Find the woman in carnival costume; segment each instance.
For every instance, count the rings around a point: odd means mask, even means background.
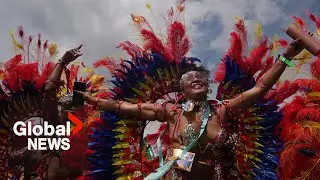
[[[89,93],[79,92],[89,104],[101,109],[101,117],[91,124],[92,131],[89,135],[89,147],[91,151],[89,172],[87,177],[97,179],[238,179],[278,179],[279,153],[282,147],[282,143],[276,135],[275,131],[283,115],[278,106],[286,98],[295,92],[283,93],[283,86],[268,92],[278,80],[287,66],[293,66],[292,59],[303,50],[300,39],[293,41],[289,46],[285,40],[277,39],[269,45],[267,39],[259,35],[256,44],[248,54],[244,52],[246,45],[247,32],[243,21],[239,19],[236,24],[236,31],[231,33],[231,46],[219,67],[214,80],[219,83],[217,100],[208,100],[209,86],[209,72],[196,64],[200,59],[186,57],[191,45],[187,36],[185,27],[180,18],[184,8],[184,1],[178,1],[176,10],[172,8],[168,11],[167,38],[166,43],[157,37],[149,24],[144,17],[131,14],[134,24],[138,29],[144,44],[142,48],[137,45],[127,41],[118,46],[131,56],[132,60],[122,60],[118,66],[109,58],[95,62],[95,67],[106,67],[114,74],[111,82],[114,86],[106,99],[92,97]],[[147,152],[144,145],[143,131],[147,121],[155,121],[165,122],[156,134],[147,136]],[[273,58],[272,53],[280,46],[288,46],[282,55]],[[302,89],[300,85],[295,91]],[[286,174],[281,177],[287,179]],[[150,146],[154,149],[149,151]]]
[[[58,52],[57,45],[46,41],[42,41],[40,34],[36,43],[36,53],[33,52],[33,40],[32,36],[26,37],[24,30],[20,27],[16,36],[12,32],[13,43],[17,55],[1,65],[0,74],[1,80],[0,99],[1,103],[0,142],[1,147],[0,174],[0,179],[73,179],[82,175],[86,163],[85,150],[87,142],[86,132],[75,134],[69,137],[71,146],[70,150],[62,152],[54,151],[31,151],[27,150],[27,139],[23,137],[18,137],[12,133],[13,124],[17,121],[32,121],[36,124],[46,121],[51,125],[65,124],[68,110],[75,112],[80,118],[84,110],[82,107],[81,110],[72,108],[71,100],[72,94],[69,93],[72,88],[73,81],[77,80],[87,83],[90,91],[97,91],[100,87],[93,78],[97,79],[93,73],[84,78],[77,76],[81,65],[72,64],[69,71],[66,66],[80,56],[80,47],[67,51],[57,63],[51,62],[55,57]],[[65,70],[66,79],[61,82],[61,76]]]

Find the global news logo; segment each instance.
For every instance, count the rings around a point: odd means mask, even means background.
[[[27,137],[27,149],[30,150],[70,150],[70,140],[69,138],[71,134],[76,134],[81,130],[83,126],[81,121],[69,111],[68,116],[69,121],[67,121],[65,125],[59,125],[55,126],[51,125],[47,121],[43,121],[40,123],[35,123],[31,120],[27,121],[18,121],[14,124],[13,129],[14,134],[21,137],[23,136]],[[70,120],[76,125],[71,131],[71,125]]]

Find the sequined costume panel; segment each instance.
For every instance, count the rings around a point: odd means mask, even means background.
[[[207,161],[198,155],[197,154],[194,160],[191,172],[188,172],[177,169],[171,169],[166,175],[163,179],[168,180],[191,180],[195,179],[214,180],[229,180],[238,179],[238,172],[234,165],[234,154],[233,152],[234,144],[237,140],[238,136],[235,134],[230,135],[228,128],[227,128],[222,128],[216,141],[212,143],[207,144],[206,149],[212,158],[208,161]],[[182,134],[177,131],[177,136],[181,137],[183,141],[183,145],[186,146],[193,141],[197,139],[198,135],[193,128],[192,124],[187,124]],[[201,163],[204,161],[210,162],[207,164]],[[200,147],[194,147],[197,148],[202,148]]]

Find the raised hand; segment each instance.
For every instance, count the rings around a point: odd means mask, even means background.
[[[82,56],[82,52],[81,54],[80,50],[82,46],[81,44],[79,47],[72,49],[66,52],[63,56],[61,60],[66,64],[67,64],[73,61],[79,57]]]

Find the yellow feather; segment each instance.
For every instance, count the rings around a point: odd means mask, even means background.
[[[231,82],[232,81],[227,82],[223,87],[225,89],[227,89],[229,86]]]
[[[147,3],[146,6],[147,9],[151,10],[152,6],[150,3]]]
[[[170,66],[170,72],[174,79],[177,79],[177,75],[172,66]]]
[[[112,131],[117,132],[124,133],[128,131],[130,129],[126,127],[119,127],[115,129]]]
[[[312,92],[307,95],[309,96],[314,96],[319,97],[320,96],[320,92]]]
[[[239,16],[235,16],[234,18],[235,22],[238,22],[242,20],[243,19]]]
[[[278,35],[274,35],[272,39],[272,46],[271,53],[274,54],[276,53],[279,48],[279,47],[278,43],[277,43],[279,39]]]
[[[116,135],[115,138],[121,140],[129,137],[123,134],[118,134],[120,135]]]
[[[301,67],[302,69],[303,65],[311,61],[313,56],[310,52],[304,49],[296,58],[293,59],[298,59],[300,60],[298,66],[297,64],[296,71],[297,73],[301,72]]]
[[[123,174],[124,173],[123,169],[119,169],[117,170],[112,174],[118,175],[119,174]]]
[[[256,26],[255,30],[255,34],[257,39],[261,39],[261,38],[263,34],[262,27],[260,23],[257,23]]]
[[[138,100],[134,98],[125,98],[125,100],[131,102],[132,103],[136,103],[134,104],[138,103]]]
[[[151,91],[151,88],[147,85],[145,83],[139,82],[139,85],[144,89],[148,91]]]
[[[160,79],[164,78],[162,77],[162,73],[160,72],[163,72],[159,69],[157,69],[157,73],[159,77],[159,79]]]
[[[262,129],[262,127],[258,125],[251,125],[250,128],[256,130]]]
[[[128,164],[132,161],[130,160],[119,160],[117,161],[111,165],[115,166],[120,166],[126,164]]]
[[[92,85],[98,86],[103,84],[104,83],[104,79],[105,80],[103,75],[93,75],[90,79]]]
[[[116,180],[131,180],[132,179],[131,176],[127,175],[126,176],[122,176],[117,178]]]
[[[166,81],[167,79],[169,82],[170,78],[170,75],[168,70],[166,69],[165,70]]]
[[[50,57],[51,57],[57,54],[58,52],[58,47],[56,43],[50,43],[49,46],[48,50],[50,55]]]
[[[114,124],[122,125],[133,124],[137,121],[129,120],[121,120],[117,122]]]
[[[156,84],[156,83],[153,79],[148,76],[144,77],[147,79],[149,85],[150,84],[153,86],[157,85]]]
[[[254,142],[255,146],[258,147],[265,147],[263,145],[257,142]]]
[[[246,118],[242,121],[246,122],[259,121],[264,119],[260,117],[248,117],[250,118]]]
[[[127,154],[122,152],[120,153],[114,154],[113,157],[121,157]]]
[[[320,123],[313,121],[303,121],[301,124],[303,128],[315,128],[320,129]]]
[[[120,149],[129,148],[130,147],[129,143],[125,142],[121,143],[119,143],[112,147],[112,149]]]
[[[90,68],[86,67],[82,69],[82,72],[86,73],[90,73],[94,71],[93,68]]]
[[[17,49],[16,45],[17,41],[16,41],[15,37],[14,33],[15,34],[13,30],[11,30],[10,33],[10,35],[12,39],[14,49],[17,54]]]
[[[180,74],[180,69],[178,64],[176,64],[176,69],[178,74]]]
[[[141,97],[146,98],[148,98],[146,94],[142,91],[138,89],[134,88],[132,88],[133,91]]]
[[[248,155],[248,158],[254,161],[258,162],[262,162],[260,159],[252,155]]]
[[[19,49],[24,50],[24,49],[23,45],[19,43],[16,41],[14,41],[14,46]]]
[[[5,74],[0,72],[0,80],[3,80],[5,75],[3,75]]]

